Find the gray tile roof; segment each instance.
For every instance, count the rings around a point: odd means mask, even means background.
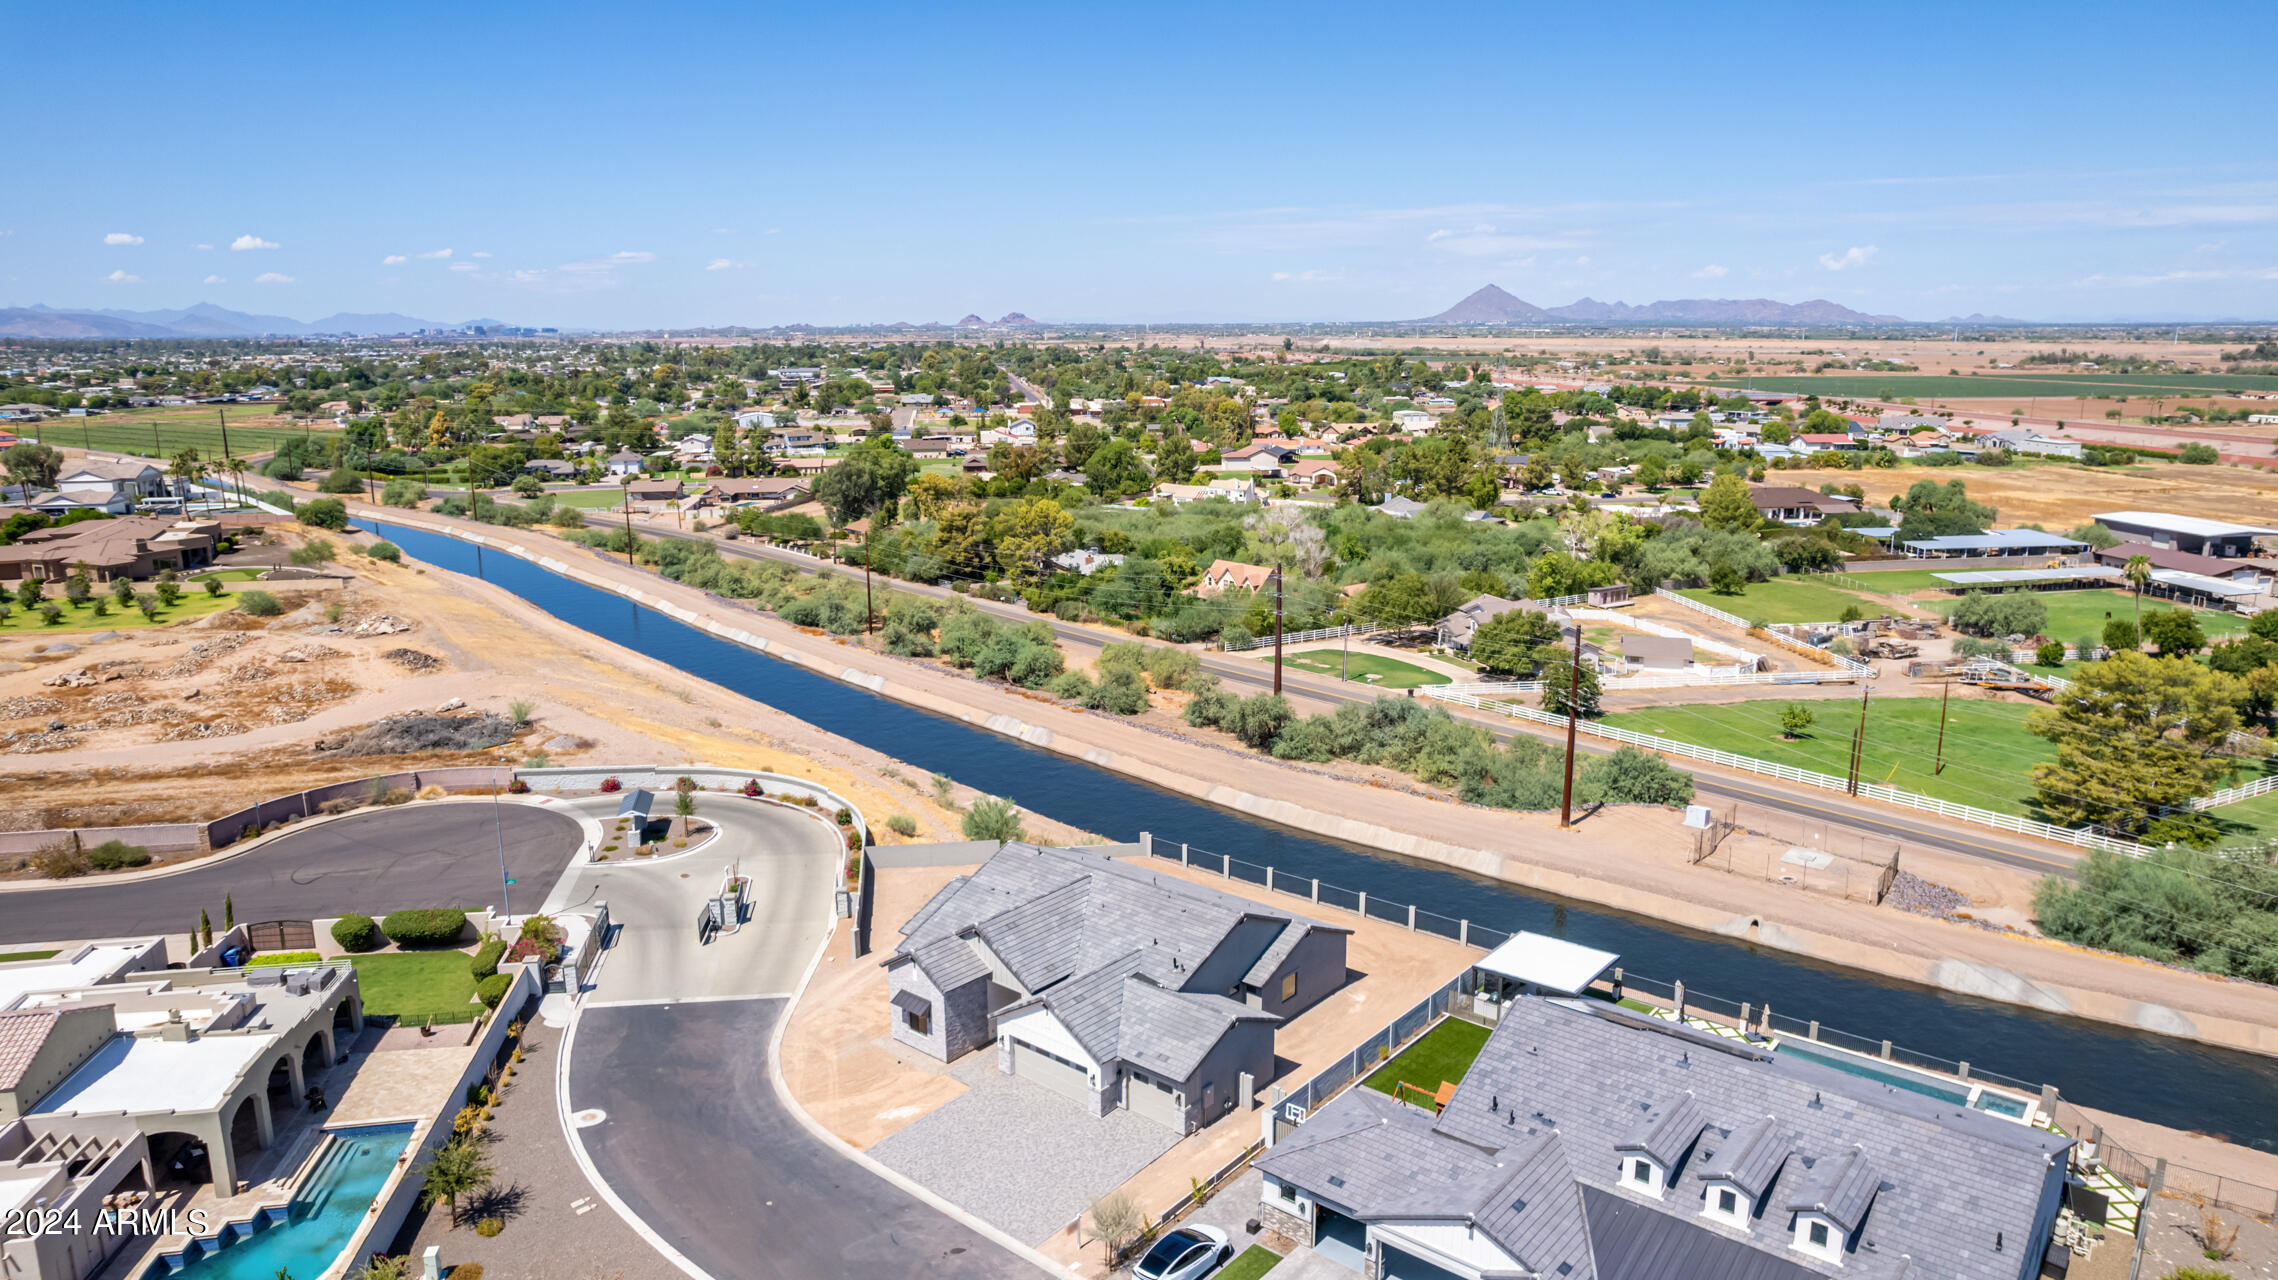
[[[2009,1280],[2023,1270],[2044,1188],[2060,1169],[2070,1139],[1851,1075],[1632,1016],[1602,1002],[1528,999],[1506,1005],[1493,1035],[1444,1111],[1437,1116],[1365,1089],[1348,1090],[1259,1160],[1260,1169],[1364,1218],[1471,1219],[1529,1269],[1546,1275],[1571,1262],[1566,1280],[1649,1280],[1686,1275],[1768,1280],[1839,1271],[1790,1249],[1792,1204],[1824,1212],[1849,1234],[1841,1275],[1879,1280],[1909,1275]],[[1698,1215],[1711,1176],[1728,1177],[1762,1202],[1746,1230],[1711,1224]],[[1665,1198],[1655,1201],[1621,1187],[1620,1151],[1648,1150],[1672,1170]],[[1689,1249],[1706,1261],[1691,1272],[1679,1261]]]

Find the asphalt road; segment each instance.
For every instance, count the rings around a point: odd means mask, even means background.
[[[570,1068],[569,1105],[605,1111],[606,1120],[576,1132],[613,1191],[656,1232],[718,1280],[780,1280],[1005,1277],[1034,1272],[1029,1264],[814,1139],[780,1104],[768,1078],[769,1039],[787,1000],[764,999],[588,1007],[580,1016]]]
[[[573,1130],[603,1181],[648,1228],[717,1279],[832,1277],[1002,1277],[1030,1270],[1024,1261],[861,1166],[810,1133],[780,1101],[769,1072],[771,1034],[829,927],[838,841],[810,815],[725,797],[705,797],[698,816],[721,825],[721,837],[695,851],[656,862],[606,863],[580,869],[548,905],[604,898],[619,928],[576,1023],[569,1050],[567,1096],[572,1114],[597,1108],[605,1119]],[[693,926],[698,908],[731,865],[752,881],[750,917],[738,930],[701,943]]]
[[[257,849],[172,876],[123,883],[75,885],[0,893],[0,943],[159,934],[192,928],[202,908],[219,927],[225,895],[232,898],[238,920],[309,919],[356,911],[377,916],[401,908],[441,906],[500,906],[499,837],[489,802],[453,802],[382,809],[353,815],[283,835]],[[524,911],[535,905],[563,871],[583,840],[579,825],[566,815],[519,803],[501,803],[495,812],[502,821],[506,863]]]

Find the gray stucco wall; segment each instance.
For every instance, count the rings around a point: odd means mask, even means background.
[[[1287,925],[1281,920],[1253,919],[1240,922],[1210,955],[1195,964],[1190,976],[1183,985],[1183,990],[1239,998],[1237,987],[1243,976]]]
[[[1260,989],[1257,1007],[1286,1019],[1293,1017],[1318,1003],[1343,986],[1346,979],[1348,934],[1314,930],[1293,950],[1282,966]],[[1282,979],[1291,972],[1299,976],[1295,999],[1285,1003],[1281,999]]]
[[[1231,1027],[1183,1085],[1189,1129],[1203,1127],[1222,1117],[1240,1104],[1240,1075],[1251,1073],[1255,1089],[1261,1097],[1272,1074],[1275,1060],[1273,1024],[1247,1020]],[[1211,1094],[1210,1110],[1204,1111],[1204,1093]]]
[[[902,1010],[889,1002],[887,1007],[892,1038],[937,1060],[947,1062],[951,1056],[946,1035],[948,1020],[944,1012],[942,995],[915,963],[903,963],[889,970],[889,1001],[892,995],[907,991],[927,1000],[933,1011],[930,1033],[922,1036],[908,1026]]]

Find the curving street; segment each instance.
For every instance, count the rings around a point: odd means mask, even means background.
[[[83,883],[0,892],[0,943],[178,933],[196,924],[201,908],[219,925],[225,896],[232,898],[238,920],[311,919],[353,910],[376,915],[395,908],[500,905],[502,891],[528,895],[515,905],[527,910],[563,872],[582,843],[581,826],[567,814],[517,802],[457,801],[368,811],[290,831],[261,846],[174,874],[110,883]],[[519,882],[510,891],[501,887],[499,847],[503,837],[507,874]]]

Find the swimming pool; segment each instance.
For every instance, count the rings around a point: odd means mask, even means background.
[[[197,1240],[180,1253],[163,1257],[144,1271],[142,1280],[274,1280],[281,1268],[295,1275],[319,1275],[338,1257],[367,1217],[367,1211],[410,1141],[415,1125],[404,1123],[332,1130],[315,1168],[286,1207],[268,1209],[248,1222],[232,1225],[213,1237]]]
[[[2029,1107],[2025,1100],[1959,1080],[1948,1080],[1859,1055],[1792,1038],[1779,1041],[1775,1051],[1782,1055],[1804,1059],[1856,1077],[1872,1080],[1955,1105],[1976,1109],[2022,1123],[2029,1120]]]

